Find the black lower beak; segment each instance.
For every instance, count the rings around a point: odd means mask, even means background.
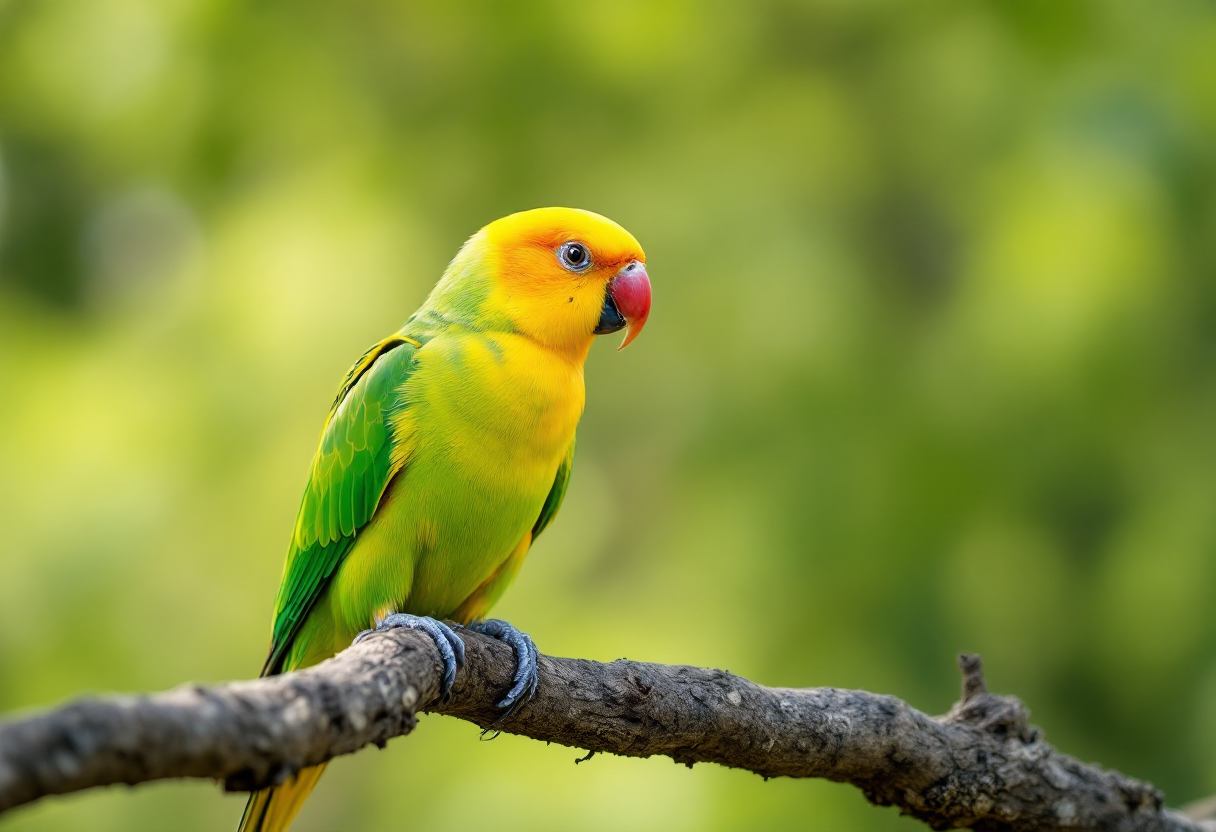
[[[620,312],[616,304],[611,291],[611,283],[605,289],[605,300],[601,311],[601,315],[593,333],[598,335],[616,332],[622,329],[627,325],[627,321]]]

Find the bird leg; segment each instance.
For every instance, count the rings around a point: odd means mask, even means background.
[[[447,624],[427,616],[420,616],[404,613],[391,613],[378,620],[375,628],[363,631],[356,636],[353,643],[357,643],[370,634],[397,628],[415,629],[426,633],[435,643],[439,651],[443,666],[443,675],[441,680],[440,695],[446,701],[454,683],[457,670],[463,665],[465,657],[465,649],[463,641]]]
[[[496,703],[496,707],[504,710],[503,717],[510,716],[518,706],[532,697],[536,690],[538,682],[538,663],[539,653],[531,637],[504,621],[497,619],[488,619],[468,624],[467,629],[509,644],[514,650],[516,657],[516,666],[512,686],[503,699]]]

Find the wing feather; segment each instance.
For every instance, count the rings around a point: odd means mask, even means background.
[[[302,501],[275,608],[271,647],[262,675],[280,673],[295,636],[359,533],[372,517],[385,490],[401,466],[392,462],[409,457],[405,449],[393,450],[399,441],[391,431],[391,416],[405,405],[401,392],[416,366],[415,355],[420,343],[397,334],[371,348],[347,374],[327,420]]]
[[[559,510],[567,489],[572,469],[575,447],[575,441],[572,440],[565,457],[559,466],[554,483],[542,507],[541,512],[532,530],[532,541],[534,541],[551,522]]]

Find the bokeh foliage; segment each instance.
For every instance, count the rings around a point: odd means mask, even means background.
[[[844,1],[394,2],[387,0],[0,0],[0,710],[45,706],[84,691],[139,690],[253,675],[264,657],[270,607],[309,458],[328,402],[347,364],[408,317],[466,235],[501,214],[546,203],[585,206],[618,219],[646,245],[657,295],[647,334],[621,355],[600,344],[588,365],[588,406],[568,504],[497,611],[531,632],[547,653],[719,665],[769,684],[854,686],[896,694],[931,712],[944,710],[956,694],[955,651],[982,651],[993,688],[1019,693],[1063,749],[1156,781],[1176,803],[1216,790],[1216,6],[1201,0]],[[575,752],[506,736],[486,745],[469,725],[430,717],[414,737],[333,764],[297,829],[914,829],[845,787],[601,757],[575,768]],[[213,830],[234,825],[243,801],[203,784],[165,784],[51,801],[0,821],[4,830]]]

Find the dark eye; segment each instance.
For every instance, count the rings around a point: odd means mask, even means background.
[[[577,242],[568,242],[560,246],[557,252],[560,261],[563,267],[570,271],[581,272],[587,269],[591,264],[590,253],[584,244]]]

